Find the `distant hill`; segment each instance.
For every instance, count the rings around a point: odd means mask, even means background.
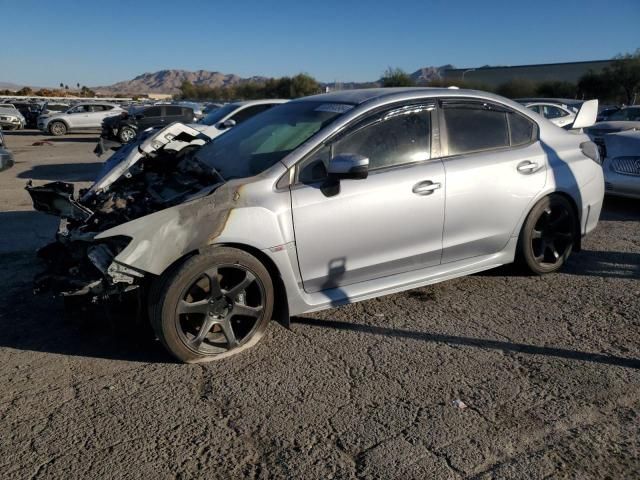
[[[118,82],[112,85],[106,86],[95,87],[94,90],[100,93],[108,93],[112,94],[121,93],[159,93],[174,94],[179,92],[179,88],[184,81],[188,81],[195,85],[213,87],[219,87],[251,81],[258,81],[265,80],[267,77],[254,77],[244,78],[234,74],[226,74],[219,72],[200,70],[196,71],[176,70],[164,70],[156,72],[143,74],[138,76],[131,80]]]

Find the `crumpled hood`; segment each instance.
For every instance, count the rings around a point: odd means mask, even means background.
[[[611,158],[622,157],[630,157],[628,156],[640,157],[640,131],[634,130],[628,130],[623,132],[609,134],[604,137],[604,141],[606,146],[607,157]]]

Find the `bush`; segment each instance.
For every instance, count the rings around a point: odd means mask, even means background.
[[[415,86],[415,82],[412,77],[401,69],[389,67],[383,74],[381,79],[381,83],[383,87],[402,87]]]

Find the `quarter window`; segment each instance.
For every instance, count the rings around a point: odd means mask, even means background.
[[[509,124],[509,128],[511,139],[511,146],[517,146],[526,145],[534,140],[536,133],[536,128],[534,122],[515,112],[508,112],[507,117]]]

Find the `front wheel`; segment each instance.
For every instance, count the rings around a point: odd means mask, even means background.
[[[133,128],[126,126],[122,126],[124,127],[121,127],[118,133],[118,137],[120,141],[124,144],[128,143],[133,140],[136,136],[136,132]]]
[[[540,275],[557,271],[563,266],[571,253],[579,232],[577,219],[572,205],[566,198],[560,195],[551,195],[540,200],[530,212],[523,226],[519,240],[519,255],[521,262],[532,273]]]
[[[180,360],[189,363],[206,362],[231,356],[257,343],[264,333],[273,311],[274,291],[270,275],[261,262],[246,252],[230,247],[216,247],[189,259],[181,265],[173,269],[160,279],[150,298],[150,316],[155,333],[170,353]]]
[[[58,121],[53,121],[49,126],[49,131],[52,135],[57,136],[61,136],[66,134],[67,132],[67,128],[65,123]]]

